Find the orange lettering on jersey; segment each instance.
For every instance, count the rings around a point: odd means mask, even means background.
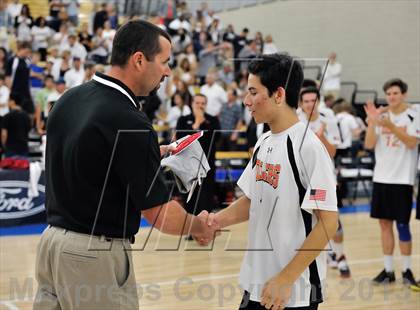
[[[280,164],[275,164],[265,163],[265,169],[263,169],[263,167],[264,163],[261,161],[257,159],[256,164],[256,182],[261,181],[265,182],[271,186],[275,189],[278,187],[279,179],[279,175],[281,168]]]
[[[385,134],[386,143],[387,147],[391,147],[393,148],[402,146],[401,142],[400,141],[396,135],[392,134],[390,130],[388,128],[384,128],[383,127],[382,134]],[[401,129],[405,132],[407,132],[407,128],[406,126],[402,126],[400,127],[396,127]],[[387,130],[385,131],[384,129],[385,129]]]

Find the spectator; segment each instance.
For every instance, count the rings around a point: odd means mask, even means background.
[[[230,85],[233,81],[234,83],[234,76],[232,63],[229,61],[224,61],[223,66],[224,67],[220,70],[219,71],[219,76],[220,81],[222,81],[225,86]]]
[[[274,43],[273,44],[273,39],[271,35],[267,35],[265,39],[263,50],[263,54],[273,54],[278,52],[278,50]]]
[[[52,76],[53,74],[55,80],[58,80],[59,78],[63,78],[65,73],[71,68],[71,56],[70,51],[66,50],[65,49],[62,53],[62,57],[57,59],[54,63],[52,70]]]
[[[264,43],[264,41],[262,33],[259,31],[258,30],[255,34],[255,36],[254,40],[256,44],[256,46],[257,54],[260,55],[263,53]]]
[[[110,3],[107,6],[108,19],[110,23],[112,29],[116,30],[118,27],[118,15],[114,5]]]
[[[190,71],[195,75],[197,71],[198,64],[197,61],[197,57],[194,52],[194,48],[192,43],[189,43],[185,48],[185,49],[178,57],[178,63],[181,63],[181,61],[183,58],[187,58],[190,66]]]
[[[186,48],[192,42],[190,36],[189,36],[187,31],[183,28],[179,28],[174,36],[172,37],[173,53],[176,56],[183,52]]]
[[[258,55],[258,51],[257,44],[255,40],[250,40],[244,48],[239,52],[238,57],[237,64],[239,61],[240,65],[240,70],[247,70],[248,65],[250,61]]]
[[[48,42],[49,38],[54,34],[53,30],[47,26],[45,18],[41,16],[36,19],[34,25],[31,30],[31,34],[33,39],[32,43],[32,47],[34,51],[38,51],[40,54],[40,60],[42,61],[46,61]]]
[[[238,58],[240,56],[238,56],[241,50],[246,46],[247,42],[247,36],[249,32],[248,28],[244,28],[240,34],[239,36],[236,36],[233,42],[234,54],[234,58]],[[236,74],[240,71],[240,62],[234,62],[235,75]]]
[[[84,46],[77,41],[77,37],[75,33],[71,33],[68,37],[68,43],[61,46],[61,51],[68,50],[70,51],[72,58],[76,57],[80,58],[83,62],[85,61],[87,56],[87,52]]]
[[[5,76],[7,63],[8,59],[8,54],[5,48],[4,47],[0,47],[0,74]]]
[[[206,78],[206,84],[201,87],[200,92],[206,96],[206,113],[212,116],[218,116],[223,106],[228,100],[226,91],[218,84],[216,83],[217,75],[214,69],[208,71]]]
[[[180,72],[180,76],[182,81],[183,81],[189,85],[193,85],[195,81],[195,76],[193,72],[191,71],[191,67],[188,58],[184,57],[181,61],[179,66]]]
[[[200,51],[199,56],[199,65],[197,75],[200,80],[200,84],[203,84],[206,75],[210,68],[216,67],[218,62],[218,54],[221,49],[225,49],[231,46],[225,42],[219,45],[214,45],[212,40],[208,38],[207,44],[205,49]]]
[[[44,68],[39,65],[40,59],[40,53],[38,52],[33,52],[32,55],[30,67],[30,72],[31,94],[32,98],[35,98],[37,92],[41,89],[43,85],[44,75]]]
[[[219,18],[215,18],[210,25],[207,30],[214,44],[218,44],[221,40],[222,42],[222,36],[221,34],[222,30],[220,26],[220,22]]]
[[[337,151],[336,156],[342,156],[344,157],[349,156],[353,156],[357,155],[351,152],[352,141],[359,138],[361,131],[356,119],[352,113],[352,105],[344,100],[340,100],[334,107],[334,111],[336,114],[336,116],[340,133],[341,143],[337,147]]]
[[[30,92],[30,62],[29,58],[31,54],[31,46],[28,42],[24,42],[19,44],[16,56],[9,59],[6,70],[6,85],[10,85],[11,93],[19,94],[19,99],[16,103],[21,105],[22,108],[30,115],[34,113],[34,107],[32,99]]]
[[[29,7],[27,4],[23,4],[21,12],[20,15],[16,16],[15,19],[16,38],[18,42],[31,42],[32,40],[31,33],[31,29],[33,22],[32,16],[31,16]]]
[[[99,27],[96,31],[95,35],[92,40],[92,50],[90,54],[92,60],[96,63],[105,65],[107,63],[109,52],[109,46],[107,41],[103,36],[103,29]]]
[[[92,38],[93,36],[89,33],[88,29],[88,25],[85,21],[84,23],[82,23],[80,32],[78,34],[79,41],[85,48],[88,53],[91,51],[92,45]]]
[[[91,80],[96,71],[95,68],[95,64],[91,62],[87,62],[85,65],[85,74],[84,81],[82,82],[87,82]]]
[[[111,24],[109,20],[108,20],[104,22],[103,37],[103,38],[107,40],[108,42],[109,47],[112,47],[112,42],[114,38],[116,31],[116,30],[111,27]]]
[[[52,109],[55,103],[64,93],[67,89],[66,90],[65,82],[63,78],[61,78],[57,80],[55,84],[55,89],[48,95],[47,100],[47,108],[48,112]]]
[[[45,134],[45,122],[48,116],[49,109],[48,104],[48,99],[49,95],[55,91],[55,87],[54,79],[52,75],[47,75],[44,79],[44,87],[36,94],[35,99],[35,124],[38,134],[42,135]]]
[[[5,81],[5,76],[1,74],[0,75],[0,127],[1,125],[2,119],[4,115],[6,115],[9,111],[8,103],[10,91],[8,87],[6,86]]]
[[[223,105],[220,115],[221,136],[219,141],[219,145],[218,149],[222,151],[232,151],[236,150],[237,141],[238,137],[238,132],[242,124],[242,109],[241,105],[238,101],[238,98],[236,90],[230,89],[227,93],[228,102]]]
[[[191,114],[191,110],[190,108],[185,102],[181,93],[177,91],[173,96],[171,102],[172,106],[169,110],[166,121],[171,129],[175,129],[179,118],[182,116],[185,116]]]
[[[66,24],[62,24],[61,26],[60,24],[59,31],[55,32],[52,38],[52,46],[58,46],[61,50],[61,47],[67,45],[68,43],[68,27]]]
[[[224,42],[228,42],[232,44],[234,43],[236,36],[235,31],[234,33],[234,28],[232,24],[229,24],[224,34],[223,35],[222,39]]]
[[[9,34],[11,34],[13,29],[14,23],[14,19],[10,14],[6,7],[7,2],[5,1],[0,1],[0,46],[5,49],[9,50]]]
[[[21,14],[22,8],[22,4],[18,2],[20,1],[18,0],[13,0],[13,1],[9,3],[6,10],[13,20],[15,20],[15,18]],[[6,3],[6,1],[3,2]]]
[[[102,3],[101,5],[101,9],[95,13],[93,21],[93,32],[96,33],[98,28],[104,28],[104,24],[108,19],[107,5],[106,3]]]
[[[333,94],[336,99],[340,96],[340,88],[342,68],[341,64],[337,62],[337,57],[336,53],[332,52],[329,56],[329,60],[328,64],[326,68],[324,67],[323,73],[325,71],[322,88],[324,95],[329,93]]]
[[[67,14],[70,21],[73,25],[73,26],[77,27],[79,24],[79,19],[78,19],[80,4],[78,0],[63,0],[63,4],[66,8]]]
[[[11,93],[9,100],[9,106],[10,112],[5,115],[3,121],[1,133],[1,142],[5,149],[5,157],[22,157],[26,158],[29,154],[28,141],[29,141],[28,134],[31,128],[31,121],[29,116],[21,107],[23,104],[19,101],[21,97],[15,93]]]
[[[78,57],[74,57],[73,60],[72,64],[72,68],[65,73],[64,76],[65,84],[67,89],[77,86],[82,84],[85,78],[85,71],[82,63],[80,58]]]

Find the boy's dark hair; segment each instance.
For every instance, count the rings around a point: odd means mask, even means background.
[[[306,87],[308,88],[303,88],[300,94],[300,101],[302,101],[303,95],[310,93],[315,93],[317,96],[318,101],[320,98],[320,94],[319,90],[315,87]]]
[[[131,55],[139,51],[143,53],[148,61],[152,61],[157,54],[161,52],[161,49],[159,41],[159,37],[162,36],[171,42],[170,35],[160,28],[146,21],[140,20],[136,20],[134,21],[130,21],[121,26],[117,32],[114,39],[111,57],[111,65],[114,65],[123,67],[126,65],[128,60]]]
[[[311,79],[304,79],[302,86],[302,88],[313,87],[315,87],[316,89],[317,85],[316,81],[315,81]]]
[[[198,93],[194,95],[193,98],[197,97],[201,97],[205,98],[206,102],[207,105],[207,100],[208,100],[206,95],[205,95],[201,93]]]
[[[248,69],[249,73],[258,76],[261,82],[268,90],[270,98],[276,90],[280,87],[284,88],[286,91],[286,103],[293,108],[298,108],[299,95],[304,76],[302,67],[300,61],[286,54],[271,54],[269,55],[263,55],[250,62]]]
[[[394,86],[396,86],[400,88],[402,94],[404,94],[406,93],[408,89],[408,85],[400,79],[398,78],[394,78],[385,82],[383,86],[383,91],[385,92],[390,88]]]

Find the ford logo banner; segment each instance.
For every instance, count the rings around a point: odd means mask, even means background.
[[[41,222],[45,222],[45,186],[39,182],[37,187],[39,196],[35,197],[29,197],[28,194],[29,182],[26,180],[30,177],[28,171],[8,171],[6,180],[3,170],[0,174],[0,222],[2,227],[33,223]],[[40,181],[44,181],[42,177]]]

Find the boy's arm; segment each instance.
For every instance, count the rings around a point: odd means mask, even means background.
[[[311,264],[325,247],[327,243],[334,235],[338,226],[338,214],[336,211],[314,210],[314,211],[318,218],[318,222],[303,243],[301,247],[293,258],[284,269],[268,281],[266,283],[263,290],[261,298],[261,304],[264,306],[268,306],[272,305],[274,310],[285,306],[289,300],[292,293],[292,289],[293,285],[306,268]]]
[[[238,199],[228,206],[228,207],[217,213],[209,213],[207,223],[210,226],[215,222],[219,224],[221,228],[222,228],[247,221],[249,218],[249,212],[251,201],[249,198],[244,195]]]

